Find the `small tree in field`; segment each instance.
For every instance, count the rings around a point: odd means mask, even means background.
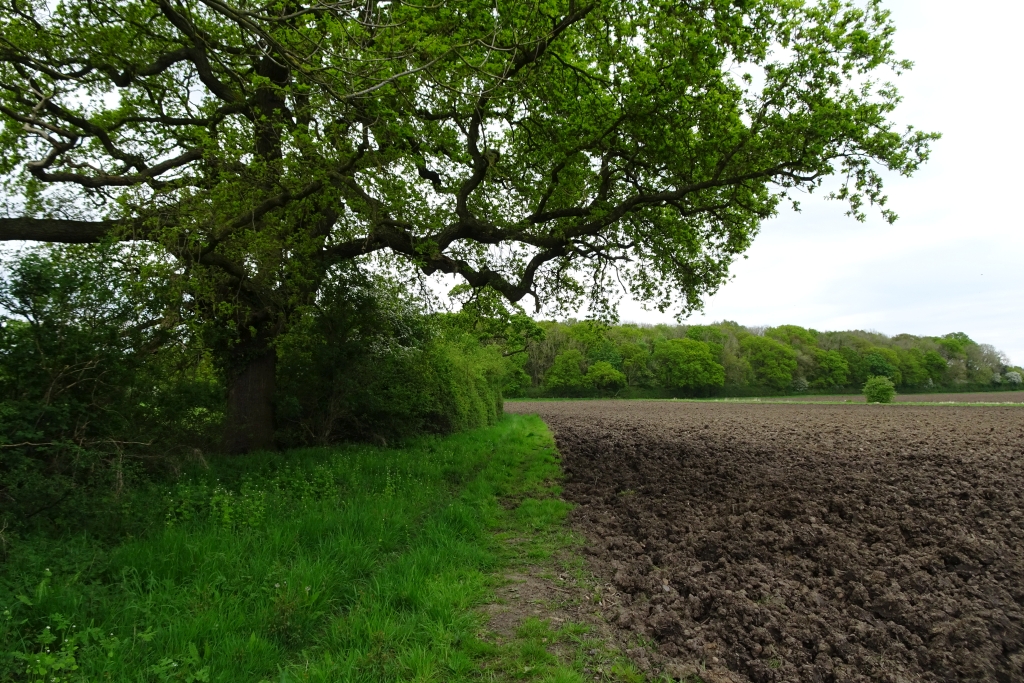
[[[891,403],[896,393],[894,384],[888,377],[882,376],[873,376],[868,379],[864,386],[863,391],[868,403]]]

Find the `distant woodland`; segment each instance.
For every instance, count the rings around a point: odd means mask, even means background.
[[[876,332],[844,331],[822,332],[793,325],[773,327],[745,327],[729,320],[709,325],[607,325],[595,321],[539,322],[544,333],[528,341],[517,364],[519,368],[505,393],[524,396],[644,395],[715,396],[859,391],[870,376],[888,376],[901,392],[1010,390],[1022,388],[1022,369],[1011,365],[1006,356],[989,344],[976,342],[960,331],[933,338],[903,334],[891,337]]]

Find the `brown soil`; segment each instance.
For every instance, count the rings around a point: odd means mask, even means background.
[[[705,681],[1024,681],[1024,411],[1017,407],[857,406],[591,401],[510,403],[506,410],[541,414],[554,431],[566,473],[565,497],[577,504],[572,524],[588,538],[593,570],[623,593],[619,606],[607,610],[606,617],[619,628],[656,641],[655,667],[680,679],[697,672]]]
[[[925,394],[896,394],[894,402],[905,403],[1024,403],[1024,391],[1000,391],[992,392]],[[734,399],[738,401],[785,402],[847,402],[862,403],[866,402],[864,396],[852,394],[838,395],[820,395],[807,394],[798,396],[774,397],[767,397],[752,399]]]

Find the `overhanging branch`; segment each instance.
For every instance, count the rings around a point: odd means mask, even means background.
[[[0,218],[0,241],[12,241],[19,240],[76,244],[97,242],[114,230],[129,226],[127,222],[114,220],[98,221],[90,221],[59,219],[20,218]],[[126,239],[147,239],[142,236],[127,236]]]

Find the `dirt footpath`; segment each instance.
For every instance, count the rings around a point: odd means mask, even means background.
[[[567,474],[565,497],[577,504],[572,523],[588,538],[595,572],[618,587],[623,599],[605,616],[620,628],[656,642],[655,668],[681,680],[696,673],[706,681],[1024,681],[1024,409],[1013,407],[961,407],[714,404],[632,401],[508,403],[508,411],[539,413],[554,431]]]

